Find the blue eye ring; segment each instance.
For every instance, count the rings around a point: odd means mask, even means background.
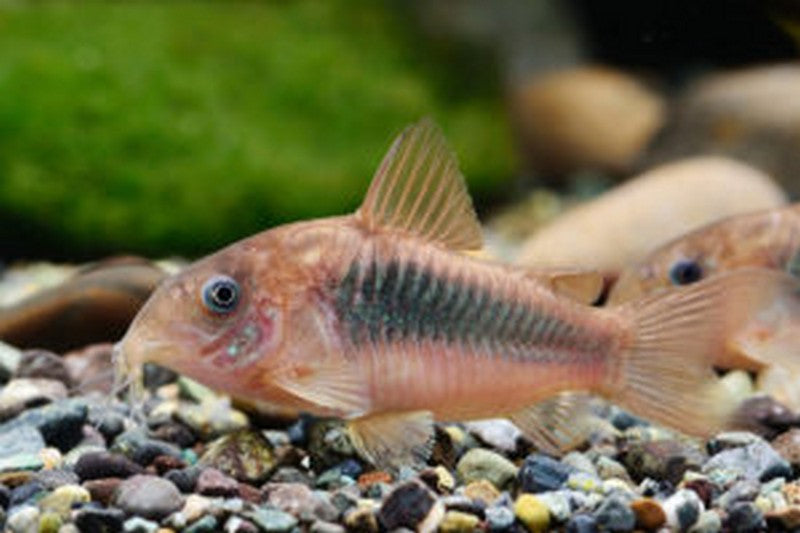
[[[227,314],[235,310],[238,304],[240,296],[240,286],[233,278],[223,275],[218,275],[211,278],[203,285],[202,292],[202,300],[207,309],[216,314]]]
[[[676,263],[670,268],[669,275],[671,282],[675,285],[687,285],[699,281],[703,276],[703,269],[697,261],[689,260],[681,260]]]

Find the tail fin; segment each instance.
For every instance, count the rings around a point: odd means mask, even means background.
[[[693,285],[653,295],[617,308],[633,321],[633,338],[623,353],[607,394],[632,412],[691,434],[705,436],[722,429],[728,424],[737,406],[736,401],[720,385],[713,372],[713,364],[724,352],[730,339],[779,295],[790,294],[797,290],[798,281],[781,272],[757,269],[742,269],[719,275]]]

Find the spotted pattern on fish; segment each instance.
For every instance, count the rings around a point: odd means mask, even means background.
[[[481,346],[492,352],[511,357],[535,357],[539,360],[554,360],[559,356],[552,350],[543,350],[542,346],[568,349],[580,346],[588,340],[578,327],[556,317],[546,315],[532,305],[499,297],[488,290],[450,274],[436,272],[429,266],[410,260],[386,259],[357,259],[352,262],[343,278],[335,286],[335,311],[354,346],[361,346],[370,343],[430,340],[465,346]],[[534,354],[524,347],[538,346]]]

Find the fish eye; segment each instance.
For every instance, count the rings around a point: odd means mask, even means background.
[[[229,276],[219,275],[211,278],[205,283],[202,289],[202,297],[204,305],[211,311],[218,314],[226,314],[234,310],[238,304],[240,289],[239,284]]]
[[[669,275],[671,282],[675,285],[686,285],[701,280],[703,273],[701,266],[696,261],[688,260],[683,260],[674,264],[670,270]]]

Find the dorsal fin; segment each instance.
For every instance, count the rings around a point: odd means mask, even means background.
[[[522,266],[522,273],[525,277],[546,285],[551,290],[558,294],[569,297],[578,302],[588,305],[593,305],[602,297],[605,287],[605,279],[602,273],[596,270],[581,269],[577,267],[545,267],[537,269]]]
[[[454,154],[449,148],[441,131],[431,120],[426,118],[406,129],[395,141],[379,166],[362,205],[356,213],[356,217],[371,230],[393,231],[415,236],[457,250],[479,249],[482,245],[481,229]]]

